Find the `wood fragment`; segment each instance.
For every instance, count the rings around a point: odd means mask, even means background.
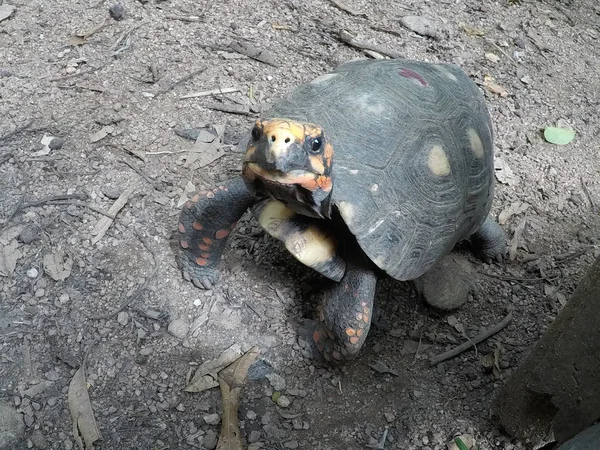
[[[469,341],[462,344],[449,351],[433,357],[430,360],[430,366],[433,366],[456,356],[460,354],[497,333],[506,327],[511,322],[513,317],[512,312],[509,312],[505,318],[500,323],[469,340]]]
[[[348,45],[357,49],[362,50],[368,50],[373,51],[392,58],[396,58],[400,59],[404,57],[400,54],[377,45],[372,44],[356,40],[350,33],[345,30],[341,30],[336,36],[339,40]]]
[[[107,25],[110,24],[105,20],[86,31],[86,32],[75,34],[69,38],[69,45],[74,45],[72,46],[80,45],[84,44],[88,38],[100,31]]]
[[[592,212],[596,212],[597,206],[594,201],[588,188],[583,178],[584,177],[580,177],[580,181],[582,186],[582,188],[591,206]]]
[[[148,20],[144,20],[144,21],[136,23],[131,27],[123,32],[119,37],[115,43],[112,47],[113,51],[117,50],[120,46],[121,42],[127,39],[131,33],[140,27],[150,22]]]
[[[101,217],[94,228],[91,233],[94,237],[92,240],[92,245],[95,245],[103,237],[106,232],[111,226],[115,219],[108,217]],[[127,188],[119,197],[107,212],[116,218],[117,213],[123,208],[129,199],[129,197],[133,194],[134,190],[133,188]]]
[[[197,75],[206,71],[207,67],[205,66],[190,73],[178,80],[169,84],[168,86],[163,89],[158,91],[154,94],[154,98],[158,97],[158,96],[169,92],[178,86],[188,81]]]
[[[518,64],[511,55],[510,55],[506,52],[497,44],[491,40],[487,40],[487,42],[494,46],[497,50],[505,56],[513,65],[518,66]]]
[[[250,115],[252,114],[250,110],[248,105],[227,104],[219,103],[210,103],[205,106],[210,109],[224,112],[228,113],[244,115]]]
[[[366,18],[368,18],[367,14],[362,12],[357,11],[350,7],[336,0],[329,0],[334,6],[343,11],[353,16],[360,16]]]
[[[183,16],[172,14],[167,14],[165,17],[166,19],[183,21],[186,22],[199,22],[203,19],[202,18],[198,16]]]
[[[279,67],[279,66],[270,52],[258,48],[252,44],[248,42],[233,41],[229,44],[229,48],[234,51],[258,61],[270,65],[274,67]]]
[[[2,136],[0,136],[0,141],[6,140],[24,131],[30,127],[33,123],[35,119],[31,119],[25,124],[20,127],[18,127],[14,130]]]
[[[183,95],[179,97],[180,100],[185,99],[202,97],[212,95],[222,94],[229,93],[238,92],[241,90],[236,87],[232,87],[228,88],[219,88],[211,90],[201,91],[193,93]]]

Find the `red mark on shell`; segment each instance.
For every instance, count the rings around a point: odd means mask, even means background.
[[[200,266],[206,266],[208,264],[208,260],[199,257],[199,258],[196,259],[196,263]]]
[[[203,228],[202,224],[198,221],[194,221],[192,225],[193,229],[197,231],[202,230]]]
[[[180,233],[184,233],[186,231],[185,226],[181,223],[179,223],[178,228],[178,229]]]
[[[428,86],[428,83],[421,75],[411,69],[403,68],[399,71],[399,75],[406,78],[409,78],[417,80],[422,86]]]
[[[226,237],[230,234],[230,230],[224,229],[220,229],[222,230],[218,230],[215,234],[216,239],[222,239]]]
[[[182,248],[186,248],[186,250],[189,246],[188,242],[186,241],[180,241],[180,244]]]

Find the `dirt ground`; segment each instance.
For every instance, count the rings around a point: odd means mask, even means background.
[[[600,7],[595,0],[556,1],[342,0],[346,10],[327,0],[123,1],[123,20],[112,19],[107,2],[15,1],[12,15],[0,24],[0,406],[20,412],[25,428],[16,427],[19,441],[3,448],[76,449],[68,400],[69,383],[86,356],[88,391],[104,449],[214,449],[222,403],[218,387],[202,393],[182,392],[190,371],[234,344],[261,349],[259,361],[250,371],[240,410],[244,435],[255,449],[443,449],[456,434],[471,434],[482,450],[527,448],[496,428],[488,411],[495,394],[566,301],[585,270],[599,254],[600,82]],[[212,290],[203,292],[184,280],[177,266],[176,228],[179,205],[188,192],[233,176],[240,169],[241,155],[235,144],[260,110],[293,88],[352,58],[370,56],[338,38],[343,29],[359,40],[411,59],[459,64],[485,92],[496,130],[497,186],[493,212],[511,239],[511,259],[502,265],[484,265],[469,256],[477,270],[477,291],[467,304],[453,314],[441,314],[427,307],[408,284],[385,279],[378,286],[375,324],[359,358],[341,369],[314,366],[303,354],[297,343],[297,322],[314,314],[315,298],[328,282],[294,260],[276,241],[265,236],[248,214],[240,223],[223,262],[223,280]],[[500,322],[511,308],[515,319],[500,333],[457,357],[430,368],[429,358],[453,347],[469,338]],[[181,136],[183,130],[225,128],[223,148],[202,146],[218,160],[191,151],[195,142]],[[574,127],[576,138],[564,147],[545,142],[541,130],[557,124]],[[434,20],[435,37],[422,36],[400,25],[399,19],[410,14]],[[249,43],[268,52],[265,63],[242,55],[229,47],[232,42]],[[186,93],[238,87],[238,92],[181,99]],[[233,114],[209,108],[214,104],[234,104],[248,114]],[[498,357],[496,370],[485,370],[483,358]],[[40,143],[45,135],[65,139],[46,147]],[[122,193],[127,198],[117,215],[111,208]],[[371,367],[378,361],[394,373],[380,373]],[[111,224],[104,234],[96,235],[99,222]],[[73,37],[93,30],[106,19],[105,26],[86,37]]]

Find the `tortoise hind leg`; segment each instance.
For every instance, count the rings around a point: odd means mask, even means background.
[[[210,289],[218,281],[219,275],[218,266],[229,235],[244,212],[256,201],[254,196],[248,191],[242,178],[238,177],[219,183],[211,189],[197,193],[194,197],[185,204],[181,211],[179,221],[179,232],[181,252],[180,259],[184,278],[192,282],[199,288]]]
[[[319,308],[319,320],[315,322],[310,321],[306,325],[302,334],[306,336],[309,345],[323,357],[329,362],[338,363],[351,359],[357,355],[364,343],[370,327],[377,277],[374,271],[364,267],[357,268],[353,267],[348,269],[342,279],[331,292],[326,292]]]
[[[506,256],[507,248],[507,237],[502,229],[489,215],[478,231],[472,234],[470,238],[475,253],[483,262],[490,263],[493,261],[502,262]]]

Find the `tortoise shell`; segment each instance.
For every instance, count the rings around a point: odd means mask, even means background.
[[[274,105],[264,118],[284,118],[317,124],[323,128],[335,151],[332,170],[333,189],[332,202],[362,249],[377,266],[399,281],[415,279],[432,267],[437,260],[452,250],[456,243],[468,237],[480,227],[490,211],[493,194],[493,134],[491,120],[482,95],[475,83],[457,66],[402,60],[356,60],[340,66],[335,70],[297,88]]]

